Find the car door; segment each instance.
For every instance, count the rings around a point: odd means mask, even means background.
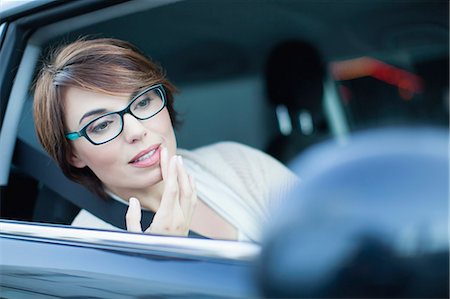
[[[2,274],[1,285],[2,296],[6,298],[22,298],[35,297],[52,298],[56,297],[123,298],[240,298],[256,297],[257,293],[253,285],[253,261],[259,253],[259,247],[254,244],[178,237],[154,236],[122,232],[93,230],[46,224],[28,223],[2,220],[0,224],[0,270]]]

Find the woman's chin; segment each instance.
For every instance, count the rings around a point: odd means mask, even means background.
[[[108,191],[109,190],[115,194],[121,197],[126,196],[135,196],[138,194],[146,194],[155,192],[160,189],[163,190],[163,184],[162,175],[156,176],[158,177],[153,176],[150,178],[144,178],[140,177],[130,181],[128,177],[129,184],[123,184],[123,182],[119,185],[110,185],[106,187]]]

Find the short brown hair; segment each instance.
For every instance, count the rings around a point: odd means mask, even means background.
[[[65,137],[66,127],[64,115],[65,110],[63,98],[64,90],[71,86],[94,92],[112,95],[121,95],[134,92],[155,84],[163,84],[167,97],[167,108],[174,126],[177,125],[176,113],[173,108],[173,95],[176,91],[175,87],[168,81],[162,68],[128,42],[110,38],[88,39],[84,38],[60,47],[50,55],[49,61],[45,62],[37,77],[34,94],[34,115],[37,135],[44,148],[57,163],[68,178],[84,185],[102,197],[106,197],[102,182],[98,178],[88,167],[82,168],[76,168],[69,163],[72,152],[72,146]]]

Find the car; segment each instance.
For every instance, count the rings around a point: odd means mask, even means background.
[[[445,213],[448,209],[449,39],[449,1],[311,1],[267,0],[205,1],[201,0],[63,1],[42,0],[0,10],[0,125],[0,177],[1,193],[0,248],[1,296],[5,298],[43,297],[144,298],[367,297],[448,297],[448,238]],[[66,178],[41,147],[36,137],[31,109],[33,98],[32,85],[43,58],[59,44],[75,40],[79,36],[120,38],[132,42],[162,65],[180,91],[176,98],[175,107],[183,117],[183,127],[176,133],[179,147],[189,149],[224,140],[240,142],[269,153],[287,165],[303,179],[301,186],[273,212],[276,221],[267,224],[262,244],[192,238],[172,237],[74,227],[69,225],[81,208],[124,229],[125,209],[119,216],[114,201],[99,200],[96,195]],[[338,210],[354,220],[350,228],[335,214]],[[423,237],[427,246],[420,247],[417,235]],[[372,205],[374,193],[384,199]],[[362,235],[371,237],[351,243]],[[363,186],[352,194],[352,186]],[[407,179],[414,174],[414,185]],[[400,218],[409,220],[407,228]],[[364,225],[367,218],[373,226]]]

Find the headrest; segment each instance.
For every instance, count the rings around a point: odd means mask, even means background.
[[[323,84],[325,69],[320,53],[314,46],[306,42],[292,40],[283,42],[275,46],[270,53],[267,61],[265,73],[265,83],[269,101],[275,105],[283,104],[289,109],[298,110],[304,108],[309,110],[318,108],[321,109],[321,102],[323,94]]]

